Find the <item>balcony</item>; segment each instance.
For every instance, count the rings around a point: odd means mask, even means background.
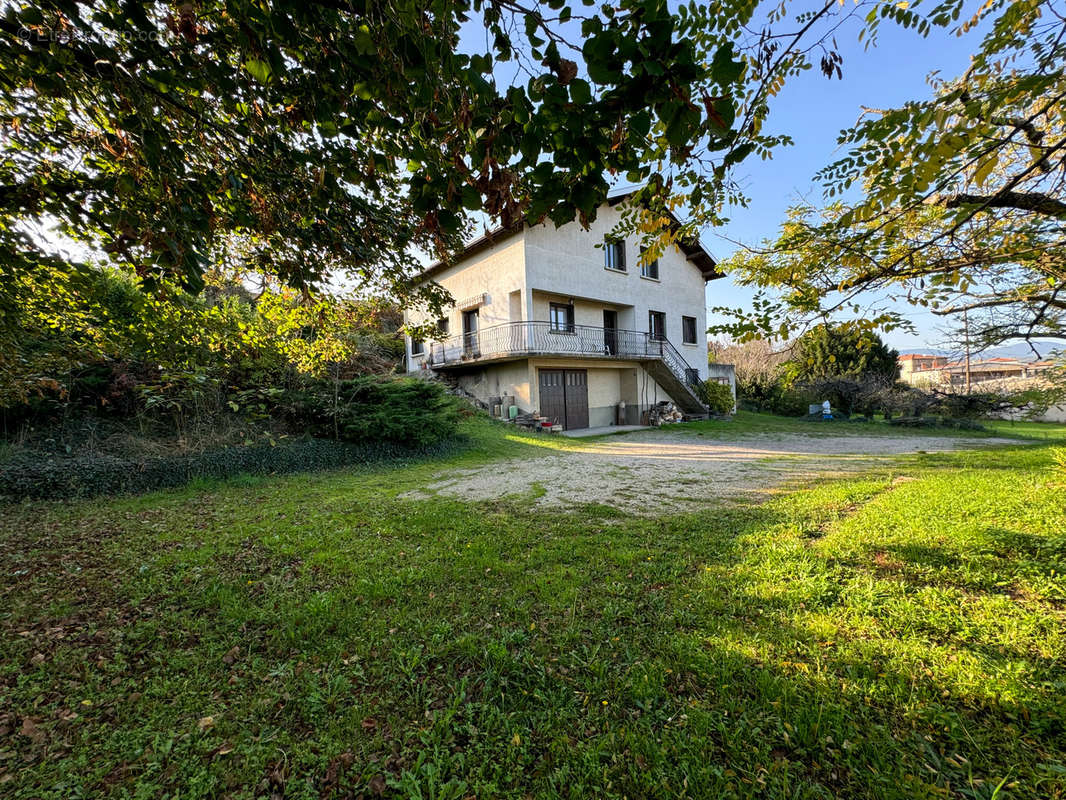
[[[432,369],[445,370],[533,356],[580,357],[584,359],[628,360],[641,362],[658,383],[669,392],[683,409],[691,413],[701,413],[706,411],[693,390],[699,379],[698,374],[667,339],[653,336],[647,332],[579,325],[562,330],[548,322],[527,321],[501,324],[429,344],[425,359]]]

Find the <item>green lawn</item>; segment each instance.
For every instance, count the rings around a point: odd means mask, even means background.
[[[1015,422],[996,420],[980,422],[984,430],[955,430],[948,428],[920,428],[890,425],[879,419],[872,422],[862,421],[858,418],[850,422],[796,419],[742,411],[730,420],[715,420],[668,427],[662,430],[688,430],[715,436],[727,436],[744,434],[802,433],[820,435],[845,436],[851,435],[918,436],[963,436],[969,438],[989,437],[993,436],[1045,440],[1066,440],[1066,423]]]
[[[889,469],[775,497],[762,505],[728,503],[691,514],[633,519],[602,505],[563,515],[537,511],[528,498],[487,504],[398,498],[442,470],[569,443],[506,435],[499,427],[474,420],[471,449],[451,459],[389,468],[238,481],[132,498],[0,509],[2,664],[0,668],[0,795],[13,798],[142,797],[478,797],[1063,798],[1066,791],[1066,475],[1055,468],[1055,446],[1031,441],[1007,449],[901,457]],[[776,422],[747,416],[734,423],[702,423],[696,433],[728,425],[771,428]]]

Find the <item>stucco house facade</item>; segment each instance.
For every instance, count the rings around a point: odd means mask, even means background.
[[[697,241],[671,245],[656,262],[641,266],[638,236],[619,241],[609,236],[621,217],[618,200],[605,204],[588,230],[576,222],[557,228],[552,223],[493,231],[470,243],[452,263],[431,265],[421,276],[446,288],[454,300],[445,317],[434,321],[411,311],[406,322],[419,325],[436,323],[437,335],[426,342],[406,338],[408,372],[433,372],[447,376],[489,406],[515,404],[522,413],[537,412],[569,429],[640,423],[643,412],[663,400],[672,400],[683,413],[697,415],[705,412],[692,387],[708,377],[705,283],[719,277],[714,260]]]

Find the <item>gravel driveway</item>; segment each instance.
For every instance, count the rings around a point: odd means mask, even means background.
[[[908,435],[865,436],[851,434],[837,437],[797,434],[741,434],[733,438],[705,437],[695,433],[655,430],[616,435],[593,441],[571,440],[565,450],[544,449],[544,455],[492,462],[478,468],[441,473],[433,483],[403,496],[410,498],[444,495],[468,500],[493,499],[513,495],[534,495],[538,507],[566,508],[591,503],[607,504],[633,513],[648,515],[691,508],[717,497],[758,496],[787,483],[870,469],[898,454],[966,449],[1018,442],[1006,439]]]

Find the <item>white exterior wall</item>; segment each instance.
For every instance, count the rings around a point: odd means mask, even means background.
[[[638,263],[640,252],[639,236],[629,236],[626,241],[626,273],[604,268],[604,251],[597,247],[619,222],[620,213],[617,207],[603,206],[588,231],[575,222],[558,228],[549,222],[525,230],[525,284],[531,295],[530,319],[547,320],[548,297],[538,300],[538,292],[563,300],[575,298],[575,323],[602,326],[602,307],[618,307],[618,328],[648,332],[650,310],[665,312],[666,337],[703,379],[707,377],[707,362],[705,282],[699,269],[689,261],[677,246],[670,245],[659,260],[659,281],[642,278]],[[682,315],[696,318],[697,344],[688,345],[682,343]]]
[[[524,232],[520,231],[461,262],[433,276],[432,280],[448,290],[456,304],[481,294],[487,294],[487,302],[479,308],[479,325],[481,329],[510,321],[510,293],[519,290],[525,298],[525,252],[523,244]],[[459,335],[462,331],[461,311],[453,305],[447,312],[449,323],[449,336]],[[420,324],[438,319],[419,310],[405,311],[405,323]],[[420,370],[421,357],[411,355],[411,338],[406,336],[406,355],[409,372]]]

